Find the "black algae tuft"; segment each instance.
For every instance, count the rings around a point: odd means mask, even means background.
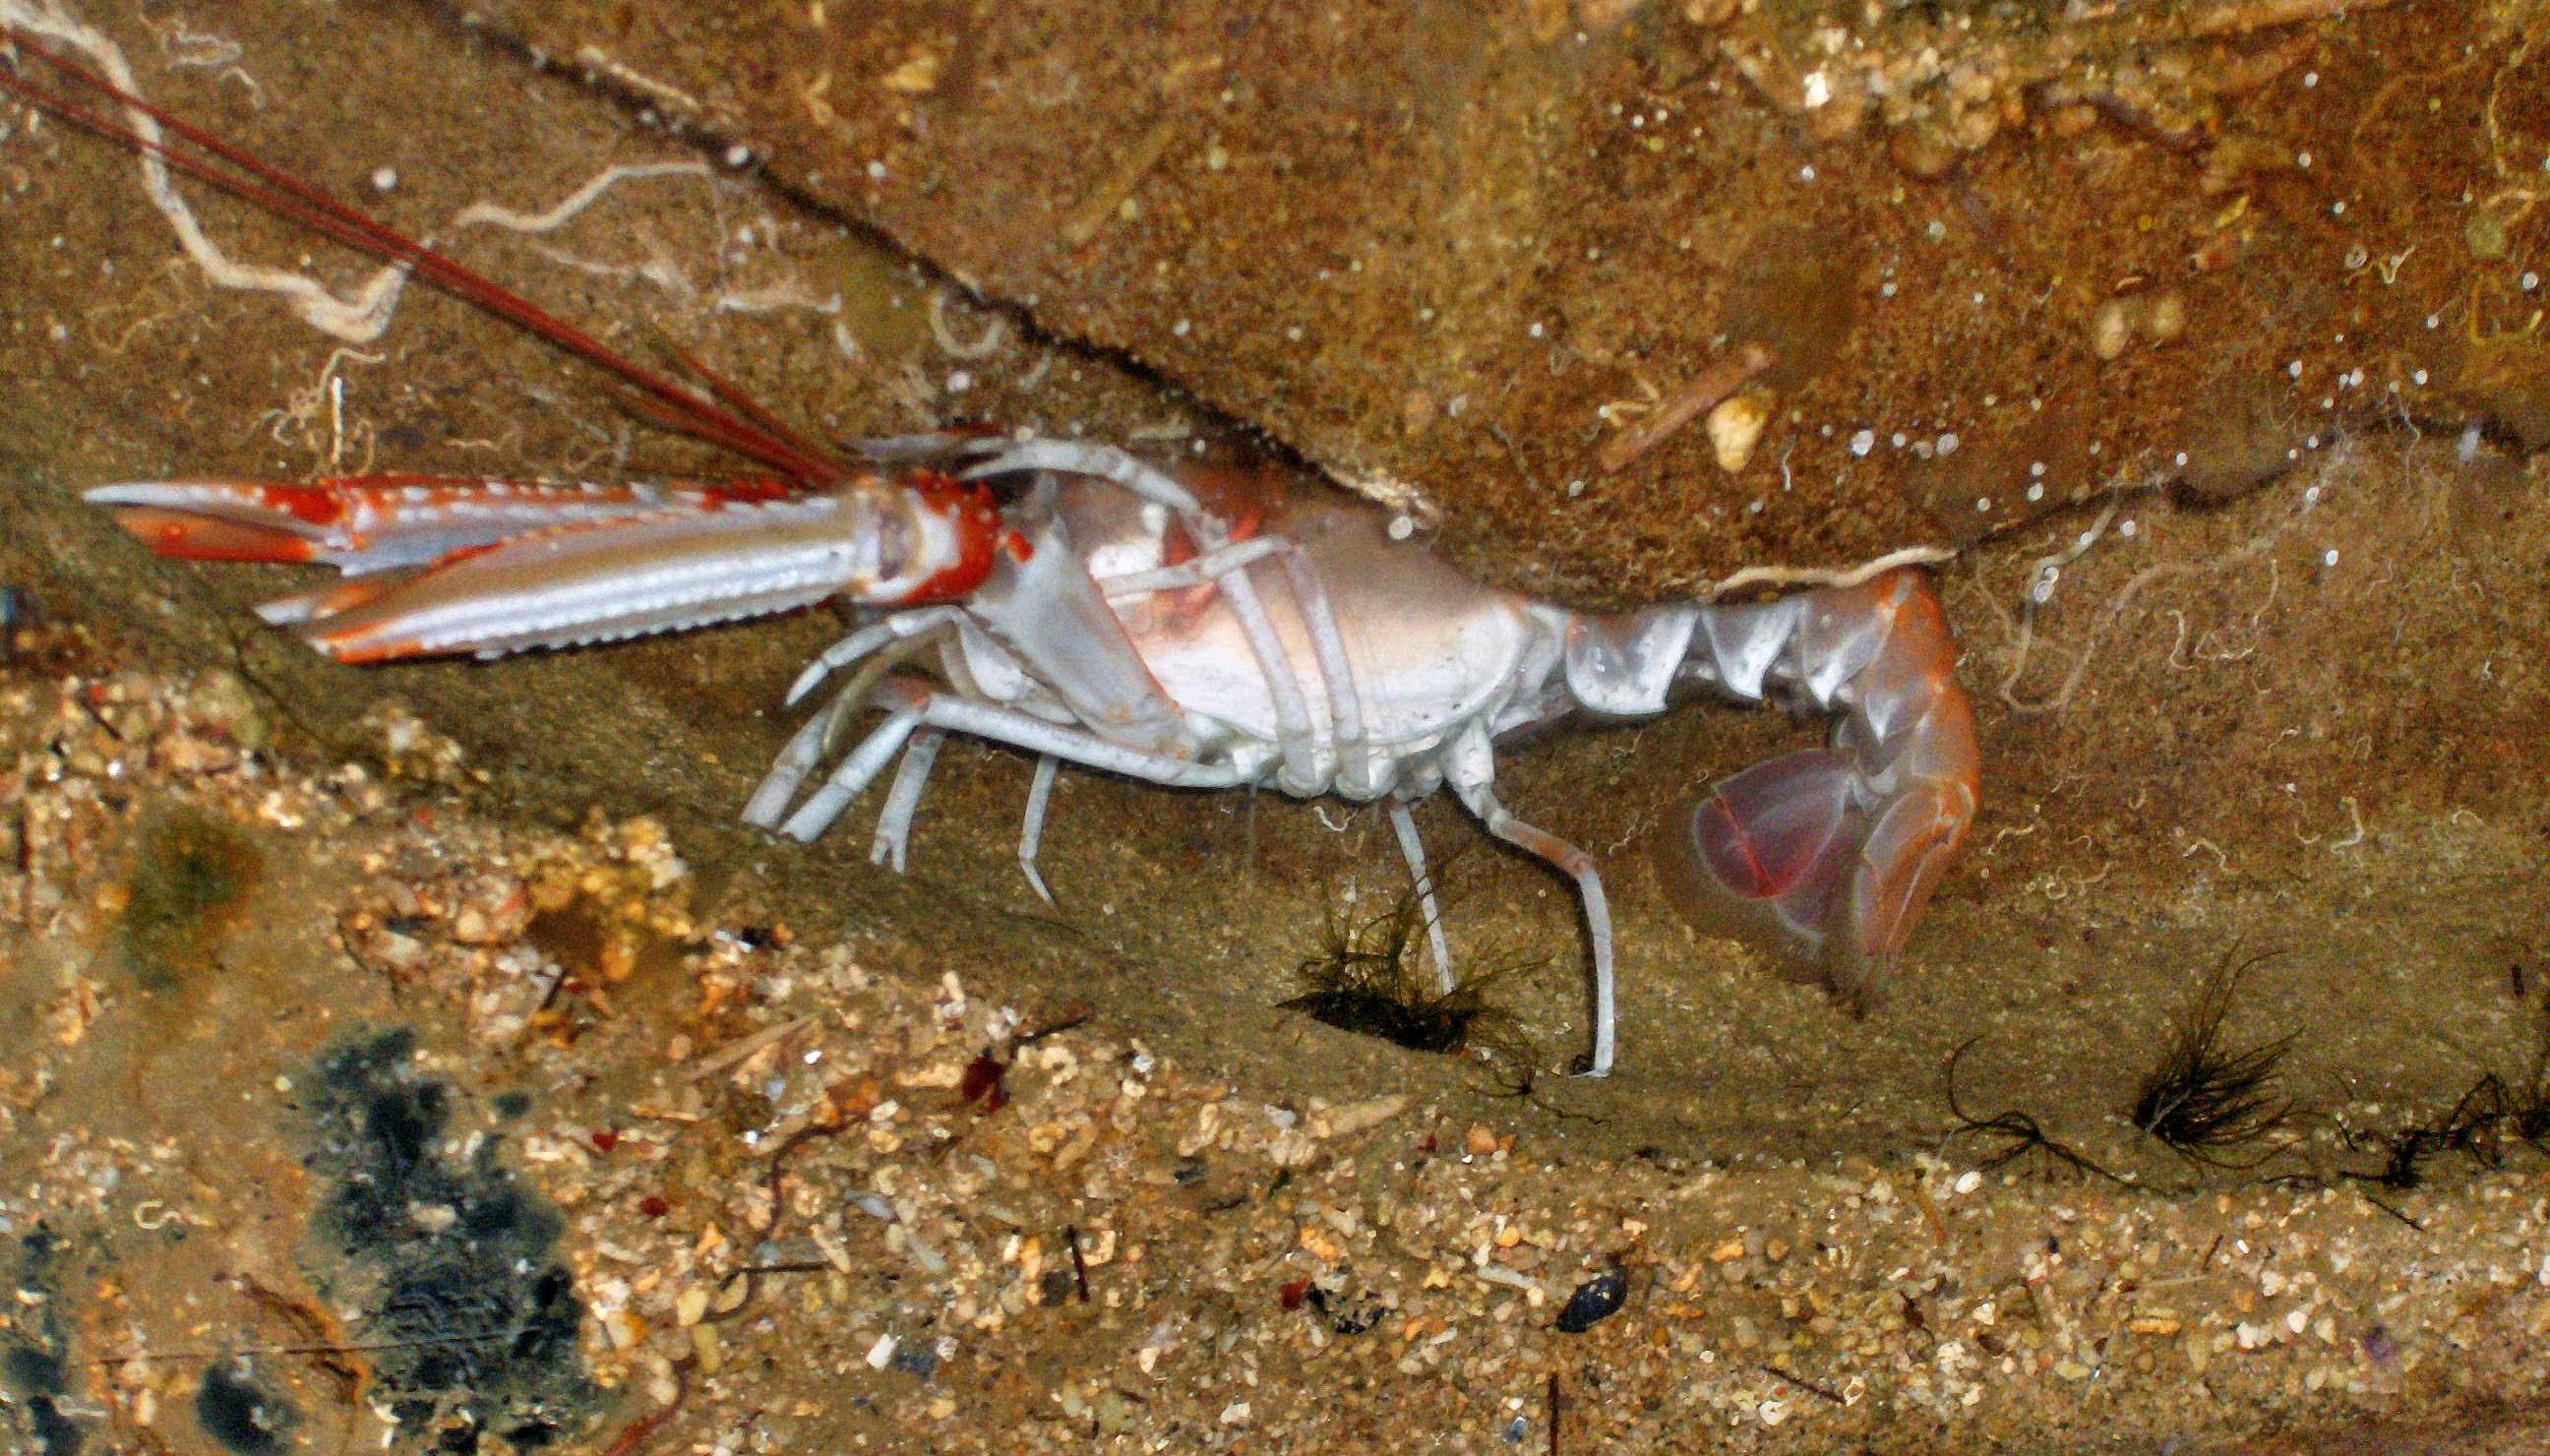
[[[2159,1061],[2144,1078],[2129,1114],[2133,1124],[2183,1156],[2214,1166],[2234,1166],[2234,1151],[2266,1138],[2286,1121],[2291,1106],[2274,1096],[2274,1085],[2293,1038],[2288,1036],[2242,1048],[2225,1043],[2224,1028],[2238,985],[2248,970],[2271,955],[2259,955],[2240,962],[2227,957],[2208,974],[2180,1013]]]
[[[518,1449],[548,1445],[578,1425],[594,1398],[576,1349],[583,1310],[554,1247],[561,1225],[557,1213],[498,1161],[501,1139],[492,1133],[473,1139],[475,1151],[461,1156],[444,1145],[452,1099],[446,1086],[415,1071],[413,1034],[401,1028],[349,1044],[323,1061],[314,1080],[318,1145],[310,1165],[329,1185],[318,1227],[344,1262],[344,1286],[331,1294],[359,1308],[361,1341],[381,1348],[372,1356],[378,1388],[409,1431],[456,1454],[476,1451],[485,1432]]]
[[[299,1415],[289,1404],[258,1386],[246,1361],[216,1363],[204,1372],[194,1404],[197,1421],[207,1435],[228,1450],[243,1456],[261,1456],[284,1449],[284,1436],[297,1421]]]
[[[18,1311],[0,1330],[0,1445],[14,1430],[21,1431],[33,1456],[79,1456],[84,1444],[84,1432],[61,1407],[68,1372],[65,1338],[56,1315],[55,1269],[60,1246],[41,1224],[20,1245],[19,1269],[11,1284]]]
[[[1501,972],[1462,978],[1445,991],[1426,959],[1422,898],[1412,887],[1380,912],[1358,918],[1345,903],[1331,903],[1317,953],[1300,963],[1296,973],[1305,992],[1279,1004],[1338,1029],[1379,1037],[1416,1052],[1465,1055],[1488,1067],[1515,1092],[1530,1089],[1532,1050],[1514,1029],[1512,1018],[1489,1003],[1486,994]]]

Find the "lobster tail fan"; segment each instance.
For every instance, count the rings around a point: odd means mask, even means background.
[[[1848,893],[1866,822],[1852,804],[1850,760],[1832,749],[1814,749],[1764,762],[1728,778],[1676,813],[1662,846],[1662,870],[1677,906],[1700,929],[1736,938],[1809,968],[1820,968],[1834,946],[1835,912]]]

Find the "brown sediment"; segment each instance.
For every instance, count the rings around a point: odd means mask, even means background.
[[[1776,983],[1762,962],[1674,926],[1654,885],[1612,846],[1740,765],[1802,744],[1771,718],[1695,709],[1623,730],[1567,735],[1504,756],[1498,787],[1518,810],[1605,855],[1622,941],[1623,1072],[1500,1100],[1457,1070],[1308,1023],[1273,1004],[1335,880],[1404,875],[1386,827],[1302,808],[1065,778],[1047,838],[1048,914],[1015,880],[1026,764],[951,744],[920,818],[913,876],[867,866],[858,834],[779,846],[731,825],[792,719],[773,707],[810,654],[842,630],[815,613],[745,630],[482,667],[331,669],[243,612],[310,579],[150,563],[71,498],[77,486],[178,473],[295,478],[341,443],[314,380],[332,374],[385,468],[611,477],[726,466],[649,433],[549,358],[443,304],[411,298],[370,363],[267,303],[210,289],[139,199],[133,166],[0,107],[0,577],[44,614],[30,649],[0,662],[0,1185],[78,1233],[115,1293],[68,1277],[55,1306],[93,1299],[67,1327],[185,1333],[206,1317],[154,1301],[251,1245],[287,1262],[310,1207],[279,1079],[305,1076],[325,1034],[354,1017],[407,1020],[470,1098],[530,1089],[524,1123],[483,1122],[523,1177],[573,1200],[564,1241],[593,1358],[652,1409],[657,1376],[697,1371],[665,1445],[772,1421],[775,1441],[926,1431],[950,1449],[1226,1430],[1301,1450],[1417,1440],[1416,1411],[1486,1450],[1538,1421],[1545,1376],[1565,1365],[1569,1451],[1737,1432],[1770,1451],[2227,1442],[2255,1415],[2321,1431],[2265,1449],[2538,1441],[2539,1411],[2490,1412],[2481,1392],[2518,1388],[2539,1317],[2536,1153],[2485,1167],[2465,1114],[2476,1061],[2513,1081],[2529,1065],[2538,986],[2508,990],[2507,959],[2539,965],[2550,497],[2532,407],[2546,212],[2501,189],[2532,187],[2539,72],[2493,11],[2409,0],[2185,45],[2206,16],[2139,8],[2089,27],[2034,13],[1837,21],[1851,42],[1824,84],[1883,78],[1936,45],[1942,68],[1838,131],[1727,69],[1714,34],[1655,3],[1584,41],[1424,6],[1234,19],[1172,5],[1146,35],[1008,8],[961,39],[907,6],[748,10],[729,27],[590,6],[487,4],[491,21],[662,86],[656,104],[734,123],[776,178],[875,224],[893,247],[741,180],[620,188],[538,250],[465,231],[471,261],[605,332],[660,321],[784,417],[829,437],[1021,421],[1146,449],[1223,448],[1232,421],[1359,479],[1386,473],[1444,505],[1443,550],[1572,601],[1644,604],[1731,571],[1958,541],[1940,576],[1987,747],[1986,806],[1887,1008],[1862,1023]],[[333,9],[322,28],[283,0],[194,18],[242,47],[238,72],[161,64],[149,22],[99,0],[148,87],[415,232],[481,197],[563,197],[610,161],[688,154],[557,80],[387,7]],[[2259,1000],[2307,1029],[2288,1062],[2303,1164],[2267,1186],[2190,1172],[2116,1119],[2189,969],[2242,935],[2292,955],[2260,971]],[[250,825],[267,873],[183,1017],[100,973],[94,953],[140,817],[174,794]],[[1830,361],[1781,396],[1740,474],[1717,470],[1697,431],[1599,476],[1597,409],[1753,338],[1729,323],[1749,279],[1814,314]],[[599,874],[602,895],[642,919],[646,870],[619,825],[652,814],[691,867],[702,903],[660,966],[611,987],[608,1003],[560,990],[554,1035],[527,1034],[561,948],[527,935],[509,884]],[[689,1290],[722,1284],[749,1256],[769,1149],[815,1069],[852,1073],[850,1133],[800,1148],[780,1189],[847,1263],[765,1281],[753,1319],[679,1322]],[[1560,886],[1492,858],[1451,929],[1547,963],[1510,985],[1514,1015],[1550,1046],[1574,1045],[1584,1012]],[[2103,1165],[2198,1191],[1981,1170],[1938,1073],[1969,1037],[1958,1096],[1977,1116],[2010,1113]],[[1077,250],[1058,237],[1156,117],[1159,76],[1180,59],[1225,58],[1112,221]],[[1012,1067],[991,1114],[955,1098],[993,1007],[1087,1002],[1097,1019]],[[187,1370],[99,1378],[100,1442],[193,1441]],[[245,254],[335,280],[358,266],[216,200],[206,228]],[[1553,1302],[1625,1247],[1642,1293],[1582,1335],[1543,1333]],[[1361,1336],[1285,1309],[1296,1278],[1398,1301]],[[1820,67],[1814,17],[1774,4],[1758,29],[1800,86]],[[2127,320],[2120,350],[2102,358],[2101,310],[2177,290],[2183,333]],[[2429,1124],[2414,1187],[2362,1189],[2384,1136]],[[718,1046],[813,1016],[810,1037],[691,1081]],[[385,697],[459,753],[374,747]],[[1079,1244],[1091,1298],[1030,1297]],[[1314,1103],[1406,1107],[1349,1138]],[[974,340],[1013,321],[989,353],[941,350],[932,302]],[[942,55],[933,90],[880,84],[923,47]],[[363,1422],[315,1366],[294,1403]],[[1430,845],[1475,832],[1442,801],[1419,807]],[[2158,489],[2182,449],[2204,509]],[[1813,276],[1749,254],[1798,239]],[[796,296],[814,307],[721,311],[719,300]]]

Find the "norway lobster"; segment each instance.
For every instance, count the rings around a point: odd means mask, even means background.
[[[1891,964],[1973,816],[1980,763],[1936,597],[1915,569],[1754,603],[1689,602],[1613,616],[1581,613],[1461,576],[1373,505],[1269,473],[1158,466],[1109,445],[951,432],[872,441],[843,456],[815,447],[712,377],[699,389],[651,372],[434,251],[309,190],[74,65],[35,53],[234,169],[0,72],[0,83],[75,122],[378,254],[553,340],[636,385],[649,414],[775,469],[780,480],[608,487],[392,475],[289,484],[201,480],[107,485],[86,492],[153,551],[183,558],[326,563],[345,580],[259,610],[343,661],[572,646],[844,600],[863,622],[803,673],[791,704],[838,673],[847,678],[789,743],[743,812],[748,822],[811,841],[901,757],[875,826],[874,856],[899,868],[937,746],[951,731],[1036,754],[1018,857],[1038,895],[1037,844],[1056,766],[1067,763],[1169,787],[1254,787],[1384,804],[1415,878],[1439,974],[1451,968],[1409,804],[1446,785],[1492,833],[1572,878],[1590,930],[1595,1007],[1589,1073],[1609,1073],[1616,1049],[1612,920],[1593,856],[1511,814],[1494,791],[1496,745],[1573,716],[1638,718],[1702,693],[1829,717],[1831,744],[1759,764],[1719,784],[1681,817],[1666,853],[1669,881],[1696,920],[1787,951],[1848,993],[1865,989]],[[846,725],[869,709],[884,716],[824,771]]]

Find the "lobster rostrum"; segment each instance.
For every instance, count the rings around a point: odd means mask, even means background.
[[[791,703],[839,678],[744,807],[746,821],[811,841],[893,765],[872,854],[902,869],[913,817],[942,738],[954,732],[1036,755],[1018,855],[1031,887],[1050,902],[1035,863],[1046,803],[1059,764],[1196,790],[1255,786],[1384,805],[1417,885],[1439,976],[1452,973],[1410,805],[1446,785],[1492,835],[1541,858],[1575,882],[1590,934],[1594,1007],[1589,1073],[1608,1074],[1616,1052],[1612,919],[1594,856],[1510,813],[1494,788],[1498,744],[1572,717],[1637,719],[1699,695],[1828,717],[1831,740],[1727,778],[1679,816],[1664,851],[1668,885],[1697,922],[1782,950],[1848,994],[1869,990],[1894,959],[1973,816],[1980,763],[1944,619],[1924,576],[1910,567],[1761,602],[1685,602],[1619,615],[1585,614],[1462,576],[1380,507],[1271,471],[1159,465],[1101,443],[955,432],[880,439],[840,456],[812,445],[703,370],[700,389],[659,376],[426,247],[313,192],[77,67],[35,54],[173,132],[231,169],[0,71],[0,83],[77,123],[396,261],[622,376],[650,415],[761,462],[779,478],[713,484],[591,486],[401,475],[328,479],[305,485],[204,479],[108,485],[86,492],[152,550],[179,558],[326,563],[344,579],[259,609],[327,654],[351,662],[579,645],[844,600],[862,621],[799,678]],[[883,721],[851,740],[848,726],[873,709]]]

